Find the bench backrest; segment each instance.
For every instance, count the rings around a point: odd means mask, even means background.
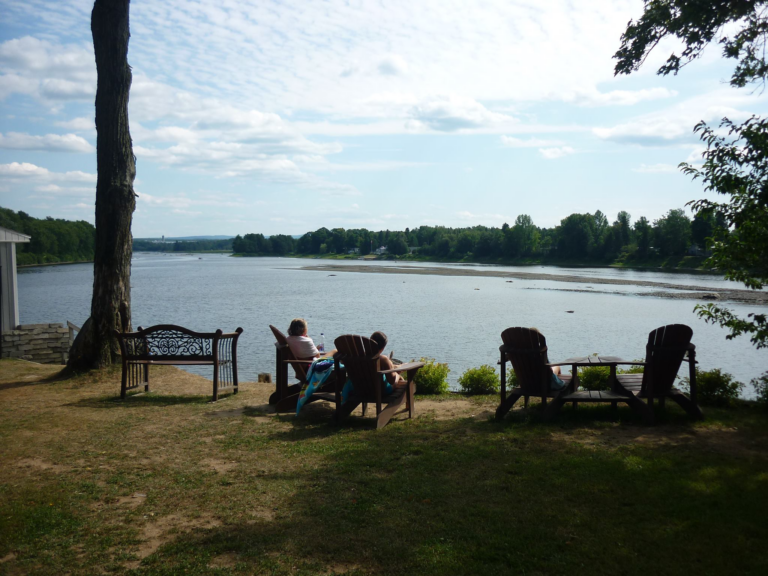
[[[220,329],[213,333],[200,333],[175,325],[157,325],[145,329],[140,326],[136,332],[121,333],[115,330],[115,335],[119,341],[122,354],[126,360],[166,360],[189,359],[204,361],[208,360],[213,361],[218,342],[225,335]]]

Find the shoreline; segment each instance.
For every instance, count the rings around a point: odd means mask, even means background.
[[[744,289],[721,289],[674,284],[644,280],[627,280],[615,278],[601,278],[528,272],[519,272],[431,267],[409,266],[336,265],[328,264],[317,266],[305,266],[298,269],[309,271],[396,274],[504,278],[511,279],[549,281],[568,283],[582,283],[608,285],[637,286],[662,289],[654,292],[639,292],[635,295],[662,297],[676,299],[690,299],[708,301],[728,301],[764,305],[768,304],[768,292],[753,291]],[[607,291],[575,290],[590,293],[603,293]],[[574,289],[564,288],[561,290],[574,291]],[[667,292],[673,290],[680,292]]]
[[[92,264],[95,261],[92,260],[88,261],[74,261],[58,262],[54,262],[31,264],[27,264],[21,265],[17,264],[17,268],[26,268],[41,267],[63,265],[68,265],[88,263]]]

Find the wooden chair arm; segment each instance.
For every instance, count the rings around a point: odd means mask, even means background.
[[[308,364],[312,364],[314,360],[285,360],[282,362],[287,363],[295,363]]]
[[[409,362],[411,363],[402,364],[392,369],[381,371],[377,371],[378,374],[382,374],[384,375],[392,373],[398,373],[416,369],[423,367],[425,364],[422,362]]]

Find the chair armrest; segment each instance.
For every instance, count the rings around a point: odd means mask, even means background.
[[[627,361],[625,362],[617,362],[614,364],[619,365],[630,365],[643,366],[647,366],[647,362],[631,362]]]
[[[571,366],[579,363],[573,362],[561,362],[559,363],[548,363],[544,365],[548,367],[567,366]]]
[[[293,363],[308,364],[312,364],[313,362],[313,360],[285,360],[282,362],[287,363]]]
[[[378,374],[383,374],[398,373],[423,367],[425,364],[422,362],[409,362],[411,363],[402,364],[392,369],[381,371],[377,371]]]

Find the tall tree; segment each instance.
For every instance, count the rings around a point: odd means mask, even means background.
[[[110,365],[118,352],[112,333],[112,329],[131,330],[131,318],[130,277],[132,252],[131,224],[136,202],[133,184],[136,172],[128,119],[128,101],[132,77],[127,58],[129,38],[129,0],[95,0],[91,16],[91,27],[97,71],[97,90],[95,104],[95,120],[97,135],[97,175],[95,219],[96,227],[93,292],[90,318],[84,325],[70,353],[69,368],[82,369]]]
[[[713,212],[725,226],[713,230],[712,255],[706,263],[723,271],[728,279],[742,282],[749,288],[760,289],[768,284],[768,121],[753,117],[739,125],[724,118],[718,131],[701,122],[693,129],[707,145],[702,168],[681,163],[682,171],[704,183],[706,190],[726,197],[724,202],[703,199],[692,203],[694,213]],[[710,43],[717,42],[722,48],[722,57],[736,61],[730,81],[731,86],[739,88],[754,84],[764,87],[768,76],[766,49],[768,45],[768,0],[645,0],[644,12],[637,21],[631,21],[621,39],[621,46],[616,53],[615,74],[628,74],[638,69],[653,49],[666,37],[676,37],[683,45],[681,53],[673,52],[659,69],[658,74],[677,74],[682,67],[699,57]],[[757,348],[768,347],[768,314],[755,312],[741,318],[725,307],[715,304],[695,307],[700,316],[729,330],[728,339],[748,333]]]

